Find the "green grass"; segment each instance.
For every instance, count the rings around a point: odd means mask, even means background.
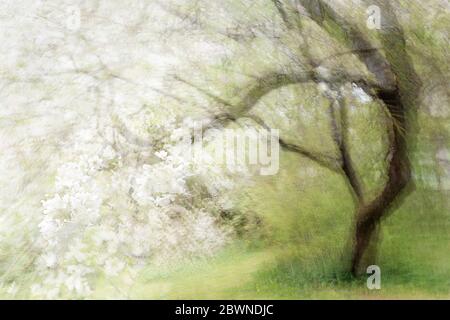
[[[294,163],[289,154],[284,160],[287,170],[277,177],[269,177],[241,192],[241,210],[257,211],[263,220],[263,236],[238,240],[214,257],[167,268],[148,267],[142,273],[136,285],[127,292],[127,297],[141,299],[443,299],[450,299],[450,224],[447,195],[434,191],[419,189],[409,194],[400,207],[383,221],[378,249],[378,264],[381,268],[381,290],[369,290],[366,286],[366,275],[354,279],[347,274],[348,264],[344,253],[349,250],[346,246],[352,222],[353,205],[338,177],[327,178],[327,189],[316,176],[316,184],[304,181],[309,187],[300,191],[294,181],[298,181],[298,176],[286,173],[299,172],[287,163]],[[98,292],[98,297],[108,296],[111,288]],[[300,162],[298,166],[308,165]]]
[[[327,249],[323,248],[324,253],[312,254],[307,247],[301,244],[255,248],[238,241],[215,257],[172,268],[163,272],[157,268],[149,268],[142,273],[137,285],[130,290],[129,298],[146,299],[328,299],[450,299],[449,287],[450,272],[448,212],[428,211],[425,204],[419,205],[426,195],[410,194],[415,199],[384,222],[381,243],[379,250],[379,263],[382,273],[382,284],[380,290],[367,290],[365,277],[354,279],[343,272],[343,264],[332,255],[326,255]]]

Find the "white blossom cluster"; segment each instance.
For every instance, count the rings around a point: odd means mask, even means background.
[[[181,140],[175,136],[147,162],[140,163],[130,162],[110,145],[101,142],[95,129],[81,131],[73,137],[71,149],[78,156],[58,167],[54,183],[54,193],[48,195],[42,202],[42,220],[39,224],[40,238],[38,243],[41,253],[36,263],[39,277],[31,289],[33,296],[53,299],[62,296],[88,297],[92,293],[95,281],[99,276],[112,277],[121,277],[131,283],[139,270],[145,263],[159,264],[216,252],[229,238],[229,230],[218,222],[216,213],[223,207],[229,208],[230,204],[224,197],[233,186],[218,168],[197,166],[185,153],[187,140]],[[205,186],[210,194],[205,197],[188,184]],[[185,131],[179,127],[172,135]]]

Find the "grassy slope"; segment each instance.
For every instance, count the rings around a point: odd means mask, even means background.
[[[250,249],[240,243],[232,246],[213,259],[198,262],[162,273],[157,270],[147,270],[142,276],[138,285],[130,291],[130,297],[135,298],[244,299],[379,299],[450,298],[450,257],[448,253],[450,241],[449,224],[443,224],[445,218],[443,213],[427,209],[427,205],[411,204],[402,209],[384,223],[382,242],[380,250],[379,264],[382,271],[382,290],[366,290],[365,278],[349,280],[333,270],[339,270],[342,266],[325,256],[310,257],[306,251],[310,249],[300,243],[294,248],[275,246],[263,249]],[[412,193],[411,197],[421,197]]]
[[[325,180],[315,177],[316,183],[304,190],[294,182],[300,178],[296,175],[286,176],[287,172],[301,172],[292,167],[280,172],[280,180],[267,179],[244,193],[241,202],[244,209],[249,207],[261,214],[266,223],[264,240],[239,241],[231,245],[216,257],[168,269],[163,272],[159,269],[146,269],[137,283],[128,293],[129,298],[250,299],[319,299],[450,298],[450,231],[450,221],[445,196],[431,191],[417,190],[410,194],[404,203],[383,224],[379,254],[379,263],[382,274],[382,289],[370,291],[366,287],[366,276],[359,279],[348,279],[343,272],[345,265],[341,260],[342,250],[347,239],[351,220],[352,205],[343,185],[336,176]],[[292,155],[288,155],[281,160],[293,164]],[[300,161],[297,169],[308,164]],[[263,197],[263,201],[249,200]]]

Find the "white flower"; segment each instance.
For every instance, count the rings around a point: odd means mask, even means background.
[[[59,224],[56,221],[49,217],[45,217],[39,225],[40,233],[43,235],[47,237],[51,236],[57,232],[59,228]]]
[[[319,76],[326,80],[328,80],[329,79],[331,75],[329,69],[326,68],[322,66],[320,66],[315,69],[315,70]]]
[[[46,267],[51,268],[52,268],[56,265],[57,261],[57,257],[55,253],[53,252],[47,252],[49,253],[45,253],[42,257],[44,263]]]
[[[65,256],[65,259],[69,260],[74,259],[78,262],[83,262],[86,258],[86,254],[82,251],[86,247],[79,238],[75,242],[70,245],[68,251]]]
[[[116,276],[120,273],[119,272],[123,270],[125,266],[125,263],[122,261],[116,258],[112,258],[107,260],[106,261],[104,267],[105,267],[105,271],[106,275],[112,276]]]
[[[84,276],[92,272],[92,270],[88,268],[76,265],[72,265],[67,268],[68,275],[65,279],[64,284],[66,285],[67,289],[71,291],[75,291],[79,295],[84,296],[88,296],[92,291]]]
[[[53,197],[42,201],[43,211],[44,214],[49,214],[55,211],[66,209],[67,205],[67,199],[62,197],[58,194],[57,194]]]
[[[155,153],[155,155],[161,159],[163,159],[163,160],[167,157],[168,153],[166,151],[162,150]]]
[[[118,156],[114,149],[112,147],[108,146],[106,147],[105,147],[102,153],[102,157],[107,160],[111,160]]]
[[[317,86],[319,91],[325,93],[329,91],[330,89],[328,85],[324,82],[319,82],[319,84]]]
[[[181,140],[189,140],[191,132],[190,132],[189,128],[177,128],[173,130],[170,137],[171,141],[175,142]]]
[[[6,291],[9,295],[14,296],[16,295],[18,291],[18,287],[15,282],[12,282],[10,286],[8,287]]]
[[[352,85],[352,92],[353,96],[357,98],[360,102],[364,104],[368,103],[372,101],[372,99],[364,90],[354,83]]]

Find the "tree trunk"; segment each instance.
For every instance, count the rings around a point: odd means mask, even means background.
[[[357,275],[370,264],[374,263],[374,257],[371,257],[362,265],[366,251],[370,245],[375,231],[382,217],[386,216],[395,201],[407,185],[411,176],[411,168],[407,153],[406,139],[403,130],[405,130],[406,124],[406,111],[400,97],[398,88],[392,92],[382,92],[377,95],[385,103],[393,117],[393,121],[397,123],[393,125],[390,144],[390,159],[388,171],[388,179],[382,192],[373,201],[366,205],[360,204],[356,218],[354,245],[351,263],[351,271],[353,275]]]

